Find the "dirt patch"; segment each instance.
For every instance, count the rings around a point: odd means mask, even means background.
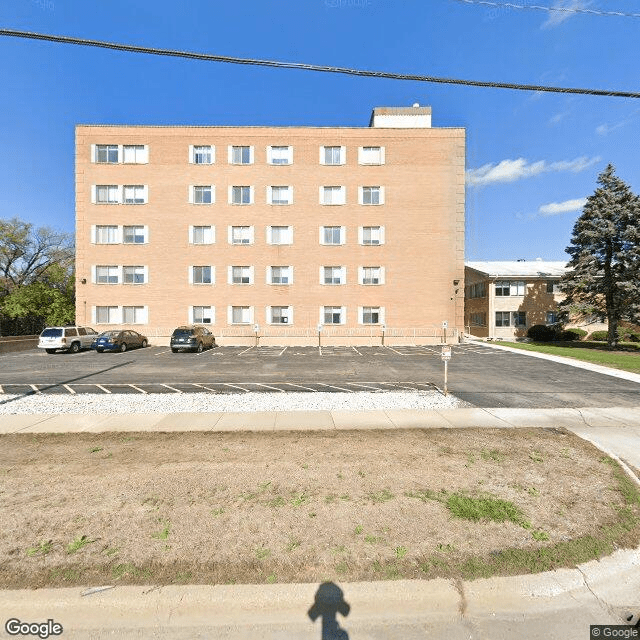
[[[457,577],[518,573],[567,566],[640,542],[640,500],[635,485],[627,483],[618,465],[589,444],[560,429],[435,430],[299,433],[28,434],[0,436],[0,519],[0,587],[13,588],[64,585],[206,583],[307,582],[404,578]]]

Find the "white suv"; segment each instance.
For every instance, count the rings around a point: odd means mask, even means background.
[[[39,339],[38,348],[45,349],[47,353],[52,354],[57,350],[64,350],[72,353],[76,353],[81,349],[88,349],[93,341],[98,335],[96,331],[89,327],[68,326],[64,327],[47,327],[40,334]]]

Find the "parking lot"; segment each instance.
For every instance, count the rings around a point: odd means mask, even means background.
[[[291,392],[376,392],[443,389],[443,368],[440,345],[428,346],[324,347],[218,347],[200,353],[172,353],[168,347],[155,346],[123,353],[96,353],[88,350],[77,354],[58,353],[49,355],[37,349],[0,355],[0,393],[7,394],[172,394],[204,393],[237,394],[252,392],[286,393]],[[473,405],[483,407],[527,407],[640,406],[640,384],[597,373],[475,343],[455,345],[449,367],[449,392]]]

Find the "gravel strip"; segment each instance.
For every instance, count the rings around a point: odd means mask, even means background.
[[[111,394],[107,395],[89,394],[63,396],[57,395],[0,395],[0,415],[52,413],[89,414],[154,413],[209,412],[252,412],[256,411],[345,410],[354,411],[396,409],[444,409],[471,406],[449,394],[446,398],[436,391],[372,393],[366,392],[342,393],[319,392],[315,393],[267,393],[223,394],[202,393],[133,395],[129,394]]]

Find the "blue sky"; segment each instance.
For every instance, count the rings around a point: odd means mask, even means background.
[[[595,190],[597,175],[610,161],[636,194],[640,189],[640,156],[637,152],[640,100],[548,94],[376,79],[173,59],[0,37],[0,218],[18,217],[34,223],[74,231],[74,125],[80,123],[366,126],[373,106],[408,106],[415,102],[433,107],[433,126],[459,126],[467,128],[467,220],[466,253],[467,260],[562,259],[584,198]],[[459,78],[639,91],[640,19],[535,11],[467,4],[456,0],[190,0],[185,4],[161,0],[14,0],[0,4],[0,27],[220,54]],[[535,4],[629,12],[635,4],[629,0],[541,0]]]

